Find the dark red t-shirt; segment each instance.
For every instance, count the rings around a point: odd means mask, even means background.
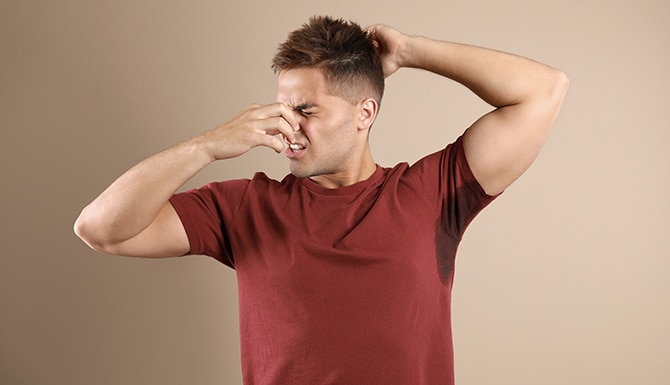
[[[470,171],[460,139],[445,149],[422,159],[412,166],[402,163],[393,168],[378,167],[369,179],[344,188],[326,189],[309,180],[287,176],[280,182],[259,173],[250,180],[236,180],[217,183],[175,195],[171,200],[185,227],[191,246],[191,254],[209,255],[236,269],[239,291],[241,350],[244,382],[248,385],[269,384],[313,385],[318,384],[453,384],[453,354],[450,310],[454,260],[458,244],[467,226],[477,213],[495,198],[487,196]]]

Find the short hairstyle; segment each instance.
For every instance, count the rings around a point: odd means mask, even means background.
[[[353,104],[359,102],[367,91],[380,105],[384,90],[384,76],[381,61],[372,34],[360,27],[357,23],[340,19],[336,19],[326,16],[313,16],[300,28],[290,33],[285,42],[279,45],[278,50],[272,62],[272,69],[277,74],[286,70],[301,68],[317,68],[322,70],[331,92]]]

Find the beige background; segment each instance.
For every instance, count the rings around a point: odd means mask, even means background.
[[[668,111],[670,80],[670,2],[663,0],[619,1],[602,0],[416,1],[391,6],[389,1],[339,0],[319,4],[309,1],[63,1],[0,0],[0,112],[1,136],[0,383],[9,385],[172,384],[240,384],[235,273],[205,257],[155,261],[104,256],[90,251],[74,237],[71,227],[80,209],[121,173],[140,159],[224,121],[249,103],[274,101],[275,79],[268,66],[278,42],[316,12],[350,18],[366,25],[380,21],[407,32],[497,48],[528,56],[565,70],[571,76],[571,89],[562,114],[543,153],[528,173],[472,223],[459,252],[454,298],[456,366],[458,384],[530,384],[667,385],[670,381],[670,224],[670,165]],[[423,72],[406,70],[388,80],[386,99],[371,138],[377,162],[387,165],[414,160],[445,145],[488,108],[462,87]],[[258,149],[239,159],[210,166],[186,187],[193,187],[214,179],[250,176],[257,169],[279,178],[287,171],[283,158],[266,149]]]

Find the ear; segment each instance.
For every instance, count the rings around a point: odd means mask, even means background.
[[[358,126],[359,130],[369,130],[374,122],[376,118],[378,111],[378,105],[376,101],[372,98],[368,98],[360,102],[359,115],[359,122]]]

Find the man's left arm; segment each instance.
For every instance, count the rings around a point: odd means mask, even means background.
[[[370,28],[378,44],[386,77],[402,67],[418,68],[430,71],[461,83],[496,109],[483,116],[467,129],[463,137],[466,157],[474,175],[488,195],[495,195],[503,191],[527,169],[538,155],[559,112],[569,84],[567,76],[561,71],[522,57],[490,49],[402,34],[385,25],[377,25]]]

